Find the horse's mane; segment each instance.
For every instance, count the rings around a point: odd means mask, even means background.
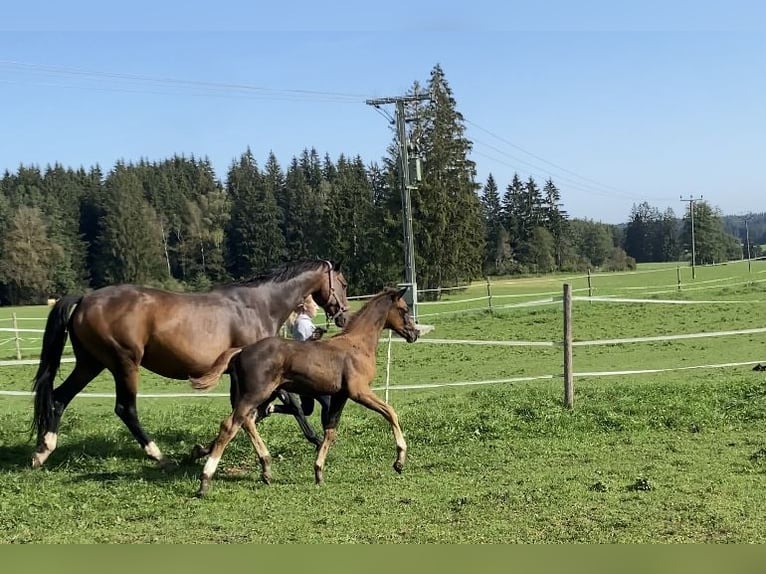
[[[353,314],[347,325],[343,328],[342,333],[346,332],[353,329],[359,323],[366,320],[367,317],[375,312],[379,312],[378,307],[381,306],[381,302],[387,300],[390,305],[392,294],[397,293],[397,289],[391,287],[387,287],[383,290],[375,295],[357,312]]]
[[[284,264],[259,275],[246,279],[219,286],[217,289],[224,289],[228,287],[247,286],[255,286],[267,283],[278,283],[287,281],[302,274],[307,271],[313,271],[327,264],[325,260],[314,259],[294,262]]]

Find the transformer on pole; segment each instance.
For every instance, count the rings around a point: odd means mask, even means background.
[[[421,181],[422,174],[421,167],[421,158],[417,155],[417,151],[408,140],[406,125],[407,121],[405,103],[423,101],[429,99],[427,95],[410,95],[406,96],[366,100],[367,104],[376,107],[386,104],[394,104],[396,112],[395,117],[402,203],[405,275],[405,282],[399,285],[409,287],[405,297],[416,322],[418,317],[417,306],[417,280],[415,268],[414,241],[412,223],[411,190],[417,187],[417,183]]]

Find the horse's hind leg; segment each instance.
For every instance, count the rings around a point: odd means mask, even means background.
[[[62,384],[53,391],[53,416],[47,428],[38,433],[36,450],[32,457],[32,468],[41,467],[56,447],[59,428],[63,414],[68,405],[75,396],[102,371],[104,367],[97,363],[78,360],[73,370],[67,377]]]
[[[342,412],[347,400],[347,396],[343,394],[336,394],[331,397],[324,425],[324,437],[321,445],[318,451],[314,467],[315,471],[315,480],[316,484],[322,484],[323,480],[323,470],[327,454],[336,437],[336,430],[340,420]]]
[[[257,429],[254,419],[247,415],[244,419],[243,426],[248,434],[252,444],[258,456],[262,469],[262,479],[266,484],[270,484],[272,479],[271,472],[271,456]]]
[[[225,448],[238,431],[242,425],[249,416],[249,411],[251,407],[246,406],[240,401],[239,405],[234,410],[221,424],[218,436],[214,441],[209,455],[200,477],[200,485],[196,493],[199,498],[204,497],[209,489],[211,482]]]
[[[330,404],[332,396],[330,395],[320,395],[316,397],[317,402],[319,402],[321,409],[321,420],[323,427],[326,427],[328,420]]]
[[[268,401],[259,405],[252,417],[254,424],[268,416],[274,411],[272,406],[268,403],[277,398],[278,394],[276,392]],[[206,446],[199,443],[195,444],[192,449],[189,456],[191,461],[196,461],[209,455],[216,440],[213,440]],[[232,411],[236,408],[238,397],[234,390],[230,391],[230,400],[232,404]],[[236,384],[232,380],[232,390]]]
[[[145,452],[150,458],[158,462],[161,468],[172,468],[172,463],[162,453],[154,441],[145,431],[139,422],[136,404],[136,399],[138,383],[138,366],[134,364],[129,364],[120,369],[115,375],[116,395],[115,413],[124,423]]]
[[[405,464],[407,446],[403,434],[399,425],[397,414],[391,406],[387,404],[370,390],[366,388],[362,391],[351,395],[352,400],[368,408],[381,414],[390,424],[395,438],[397,450],[397,456],[395,461],[393,467],[396,472],[401,473]]]
[[[321,446],[322,441],[311,426],[306,417],[312,413],[313,409],[313,398],[308,397],[309,403],[304,402],[304,398],[282,390],[279,390],[279,398],[285,403],[284,406],[288,408],[283,411],[278,410],[280,405],[274,405],[274,412],[288,412],[294,416],[306,439],[318,448]],[[307,404],[307,408],[303,407]]]

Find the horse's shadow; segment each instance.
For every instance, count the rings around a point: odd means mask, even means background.
[[[106,481],[124,479],[143,479],[151,481],[168,481],[198,475],[201,468],[200,462],[191,459],[189,452],[184,453],[179,445],[184,444],[195,444],[199,438],[179,431],[173,431],[165,434],[157,433],[155,438],[159,444],[168,445],[170,454],[169,458],[172,464],[169,468],[161,468],[155,463],[147,458],[138,445],[130,439],[112,439],[96,436],[75,439],[69,438],[65,439],[46,462],[45,467],[54,473],[58,469],[66,471],[72,475],[71,481]],[[34,441],[30,439],[12,444],[0,444],[0,473],[31,471],[31,457],[34,450]],[[118,459],[133,467],[114,471],[93,471],[93,461],[103,460]]]

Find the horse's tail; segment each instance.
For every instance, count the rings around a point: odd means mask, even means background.
[[[67,335],[67,326],[71,311],[82,299],[82,295],[64,296],[56,302],[49,314],[44,333],[39,365],[33,382],[34,402],[33,431],[39,433],[47,431],[53,421],[53,383],[59,368]]]
[[[221,376],[227,369],[232,358],[242,351],[242,347],[236,347],[227,350],[218,357],[209,371],[200,377],[190,377],[189,379],[193,388],[197,390],[207,390],[215,386],[219,381]]]

